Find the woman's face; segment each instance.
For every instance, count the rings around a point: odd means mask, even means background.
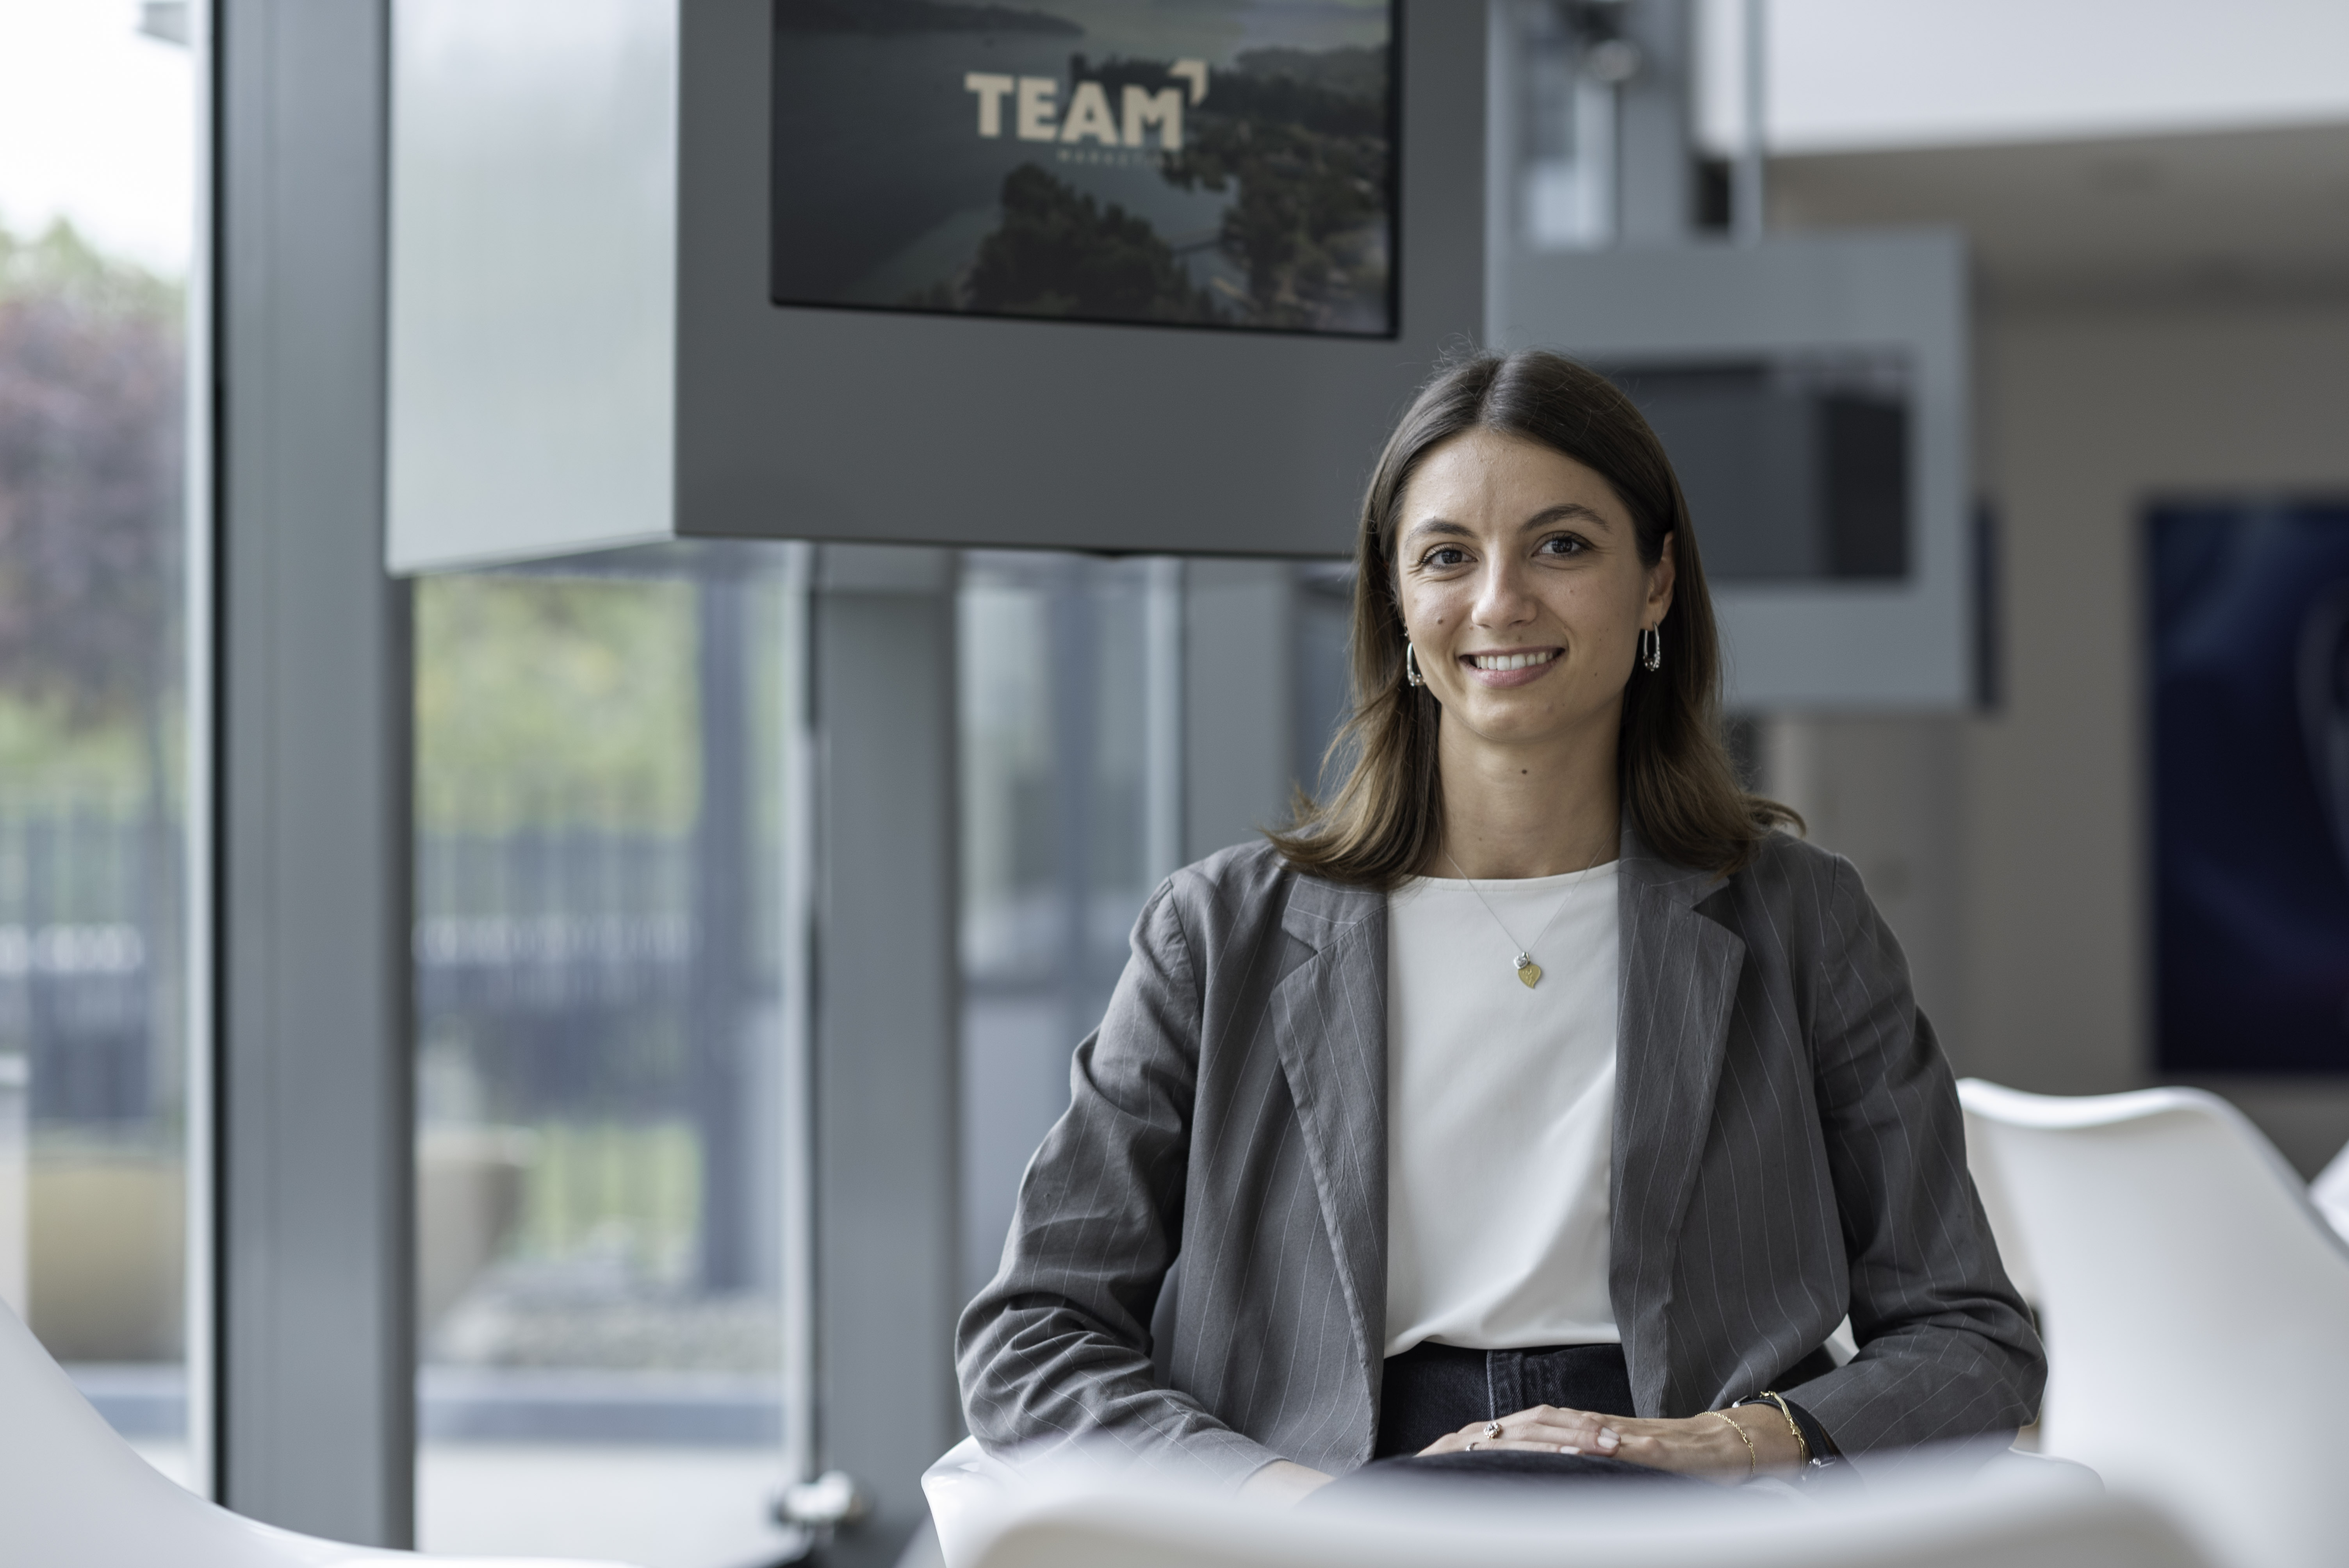
[[[1605,479],[1580,463],[1539,444],[1479,429],[1453,438],[1426,455],[1403,492],[1396,560],[1399,600],[1422,674],[1452,723],[1493,744],[1538,744],[1591,733],[1595,724],[1612,737],[1642,627],[1659,624],[1670,607],[1674,577],[1671,538],[1654,567],[1640,562],[1631,517]]]

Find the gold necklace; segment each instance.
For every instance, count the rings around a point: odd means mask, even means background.
[[[1516,976],[1528,989],[1537,988],[1544,974],[1542,967],[1532,959],[1528,946],[1518,946],[1514,937],[1475,881],[1468,877],[1446,847],[1443,852],[1514,948],[1517,947],[1514,961]],[[1558,904],[1535,937],[1533,944],[1538,944],[1563,911],[1574,891],[1599,863],[1598,855],[1603,853],[1603,845],[1589,863],[1574,876],[1561,893]]]

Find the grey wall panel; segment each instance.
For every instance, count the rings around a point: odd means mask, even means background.
[[[954,568],[946,553],[850,549],[823,552],[812,612],[812,676],[820,841],[816,894],[813,1044],[816,1467],[846,1470],[873,1492],[875,1512],[825,1549],[827,1563],[886,1568],[926,1514],[918,1475],[961,1435],[950,1343],[959,1300],[957,1227],[957,1008]]]
[[[1485,6],[1464,0],[1431,0],[1405,7],[1402,34],[1402,335],[1397,340],[1359,340],[773,307],[767,299],[769,6],[761,0],[699,0],[687,11],[680,95],[678,517],[680,532],[1294,555],[1344,553],[1361,485],[1389,426],[1444,343],[1472,337],[1483,328]]]
[[[413,1435],[408,997],[409,681],[406,594],[382,564],[384,6],[381,0],[224,0],[219,9],[219,417],[217,789],[219,1489],[229,1506],[270,1522],[355,1542],[404,1546],[410,1537]]]

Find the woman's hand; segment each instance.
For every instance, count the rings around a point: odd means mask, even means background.
[[[1646,1419],[1615,1417],[1544,1405],[1517,1412],[1498,1420],[1498,1435],[1489,1435],[1487,1423],[1473,1423],[1430,1444],[1421,1453],[1507,1450],[1591,1454],[1733,1485],[1754,1474],[1792,1472],[1799,1467],[1802,1452],[1782,1417],[1760,1407],[1713,1412],[1688,1418]]]

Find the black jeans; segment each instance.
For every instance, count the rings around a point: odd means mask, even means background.
[[[1635,1414],[1627,1367],[1619,1345],[1594,1345],[1480,1352],[1426,1343],[1386,1361],[1373,1462],[1315,1493],[1315,1498],[1348,1498],[1428,1482],[1490,1482],[1514,1486],[1550,1484],[1567,1479],[1605,1479],[1680,1485],[1702,1485],[1688,1478],[1594,1454],[1573,1455],[1515,1450],[1457,1452],[1417,1458],[1417,1450],[1449,1432],[1542,1404],[1622,1416]]]
[[[1445,1434],[1475,1422],[1495,1419],[1542,1404],[1628,1417],[1635,1414],[1626,1362],[1619,1345],[1606,1344],[1485,1351],[1424,1343],[1385,1361],[1375,1459],[1412,1454]]]

